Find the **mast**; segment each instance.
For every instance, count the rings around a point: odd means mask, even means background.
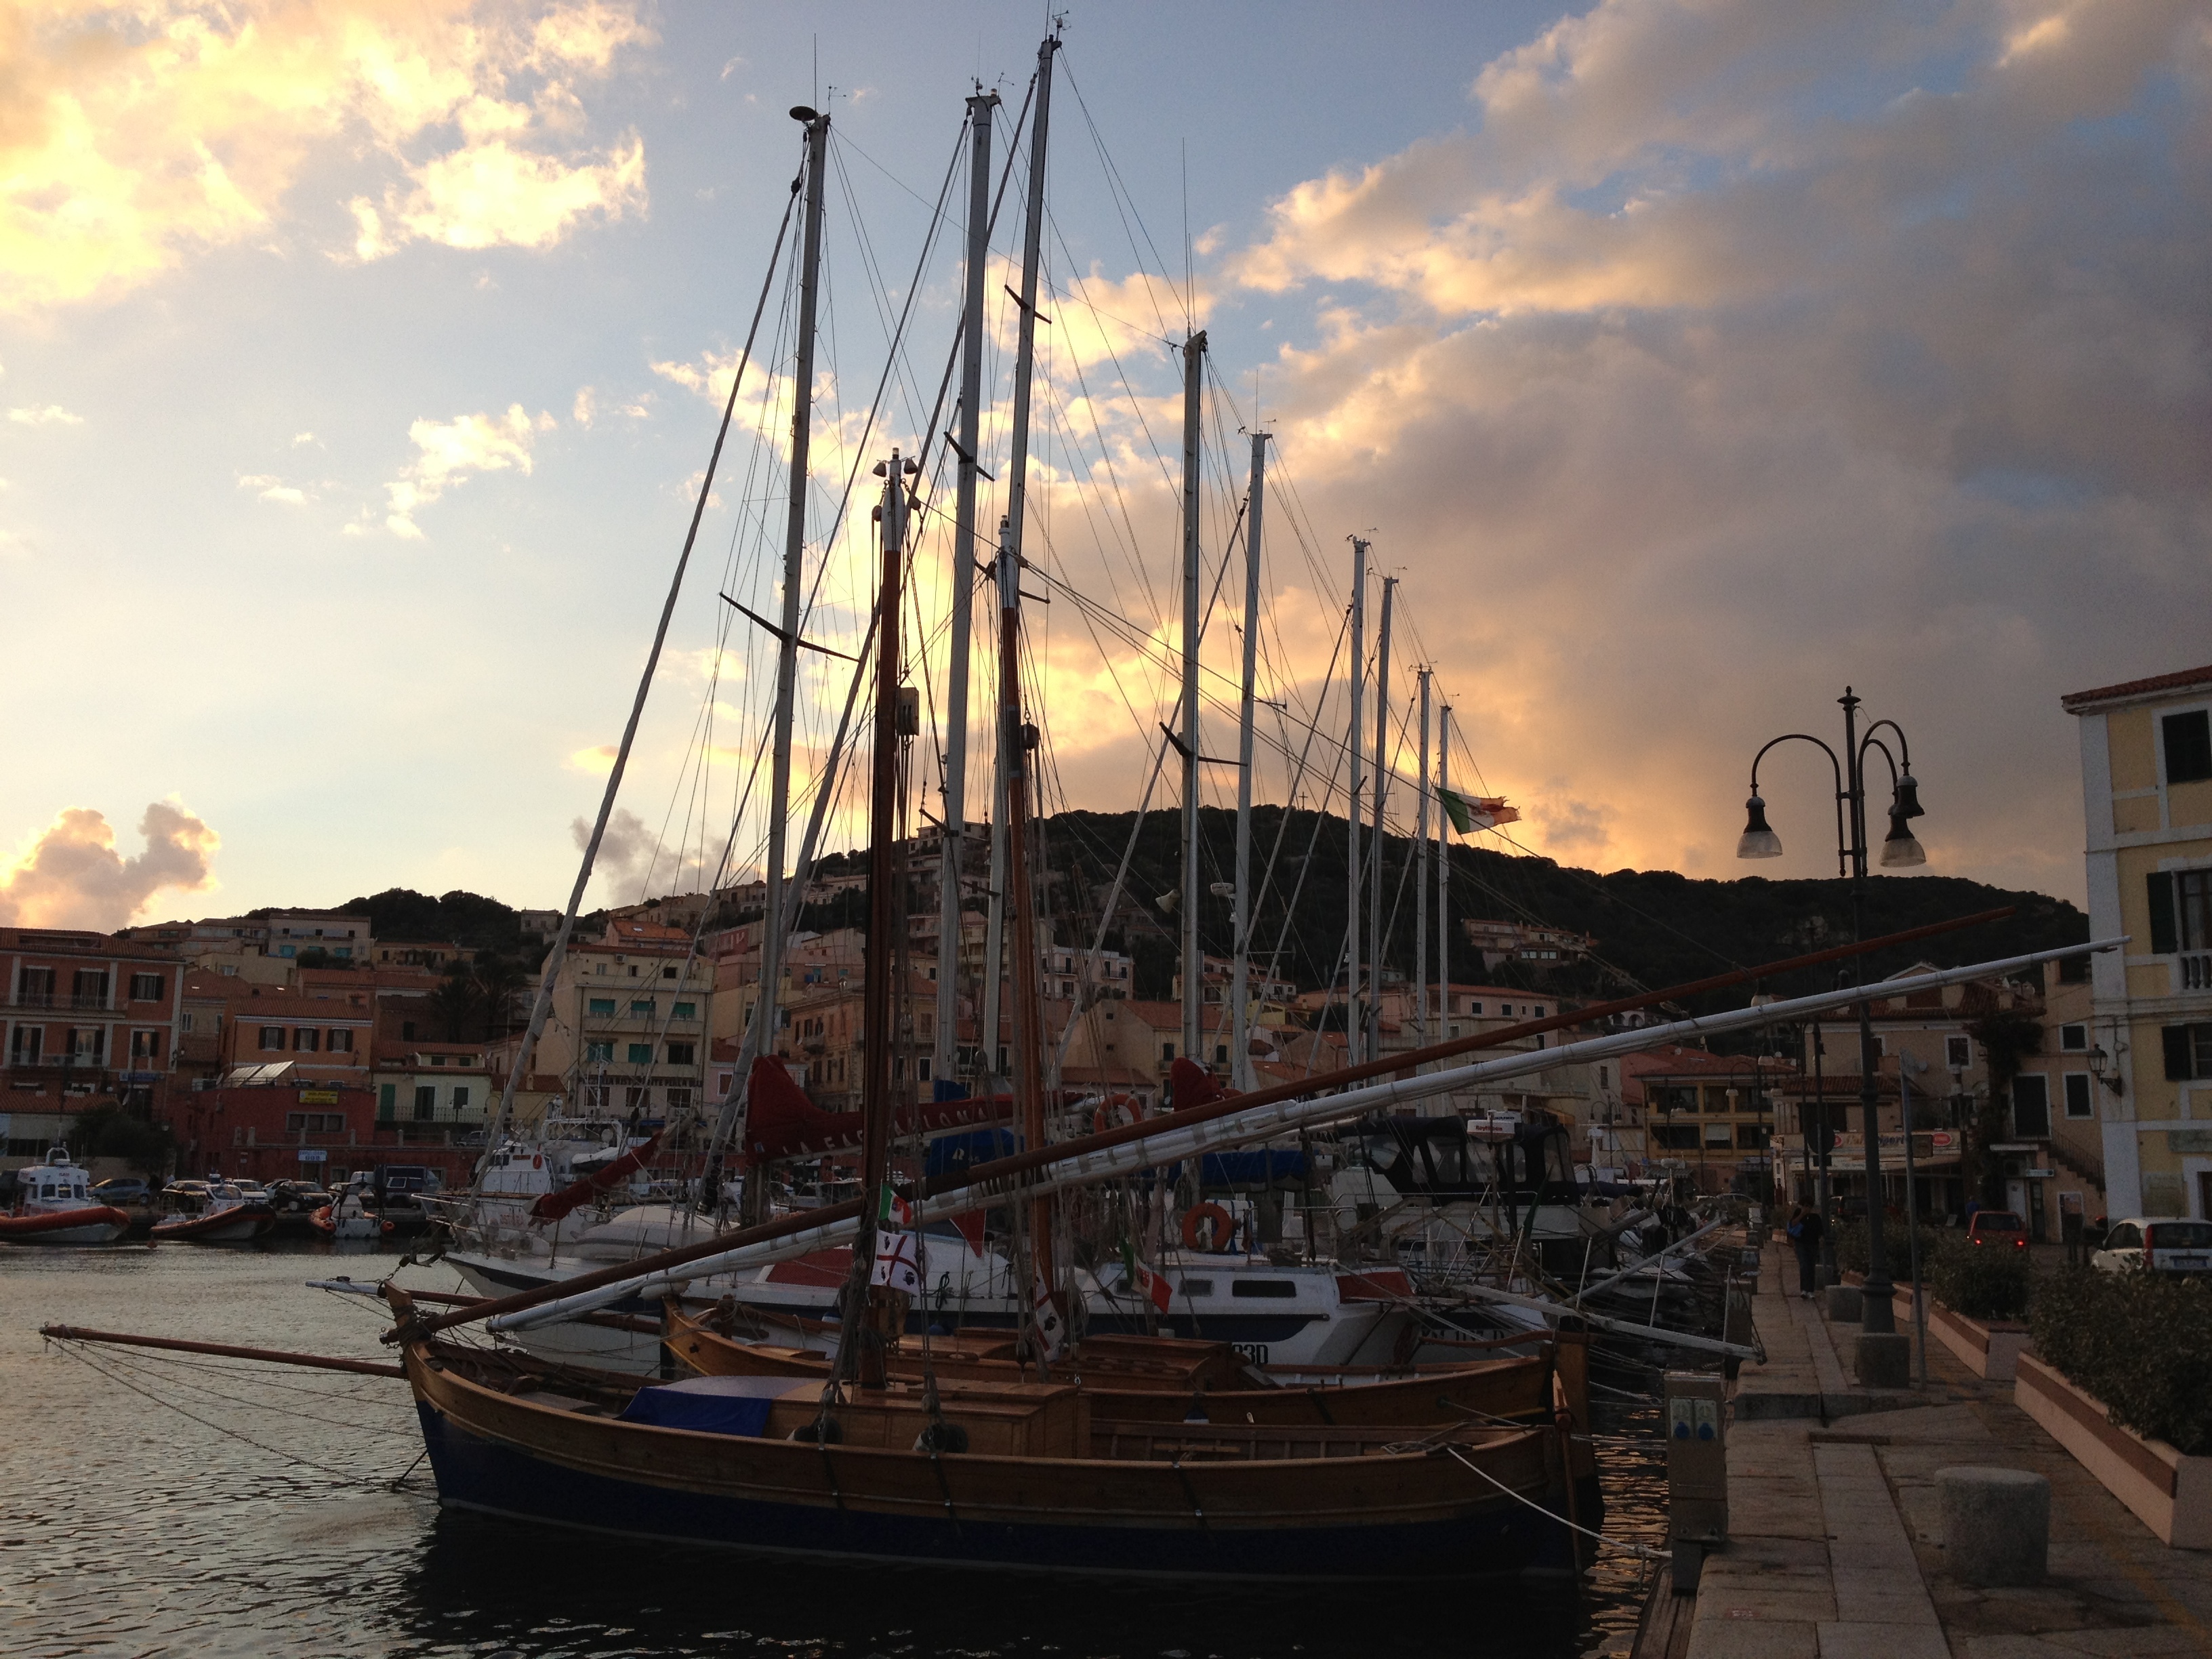
[[[1430,799],[1429,740],[1431,720],[1431,670],[1425,665],[1418,671],[1419,705],[1417,821],[1415,848],[1416,945],[1413,975],[1416,1022],[1421,1045],[1433,1040],[1428,1027],[1429,986],[1427,976],[1429,830]]]
[[[1358,1015],[1360,975],[1361,845],[1360,796],[1362,788],[1360,732],[1364,653],[1364,591],[1369,542],[1354,536],[1350,538],[1353,552],[1351,599],[1347,806],[1347,857],[1346,999],[1346,1029],[1347,1061],[1364,1058],[1360,1051],[1361,1029]]]
[[[970,177],[956,496],[945,769],[939,865],[939,933],[933,1079],[951,1079],[956,1073],[958,964],[963,936],[961,861],[964,849],[969,689],[975,561],[985,272],[988,263],[989,184],[993,111],[999,103],[998,94],[980,93],[967,99],[971,137]]]
[[[1384,577],[1376,656],[1370,892],[1369,912],[1369,998],[1366,1013],[1368,1060],[1377,1058],[1381,1053],[1380,1009],[1384,964],[1384,836],[1385,806],[1390,766],[1388,726],[1390,710],[1389,691],[1389,650],[1395,577]]]
[[[805,123],[807,143],[799,313],[794,374],[788,511],[782,584],[781,631],[779,639],[760,977],[754,1016],[756,1054],[770,1050],[777,1024],[779,984],[786,935],[784,894],[804,550],[811,438],[811,400],[814,376],[826,143],[830,118],[800,106],[791,113]]]
[[[1254,1086],[1250,1060],[1249,946],[1255,907],[1250,890],[1250,849],[1255,738],[1254,726],[1258,612],[1261,585],[1261,521],[1267,434],[1252,433],[1246,528],[1247,554],[1239,724],[1238,793],[1235,860],[1235,908],[1231,981],[1232,1084],[1242,1091]]]
[[[895,870],[898,824],[898,763],[902,664],[900,593],[907,510],[906,463],[895,447],[888,462],[877,465],[886,483],[877,516],[881,532],[878,638],[869,821],[869,927],[863,990],[862,1148],[863,1236],[854,1252],[854,1267],[873,1261],[877,1196],[887,1181],[894,1107],[894,1064],[897,1039],[895,1022],[899,1000],[893,939],[903,926]],[[897,1328],[895,1298],[885,1287],[870,1285],[867,1330],[860,1352],[862,1382],[881,1386],[883,1340]]]
[[[1042,1030],[1041,981],[1037,972],[1032,885],[1028,860],[1030,757],[1039,738],[1036,726],[1022,720],[1019,673],[1020,603],[1018,558],[1010,543],[1000,550],[998,580],[1000,623],[1000,718],[1006,809],[1007,883],[1019,969],[1009,975],[1013,1028],[1012,1081],[1024,1146],[1034,1149],[1046,1145],[1041,1066]],[[1049,1294],[1054,1286],[1050,1200],[1039,1197],[1030,1206],[1029,1233],[1033,1268]]]
[[[1440,1030],[1449,1033],[1449,889],[1450,859],[1449,819],[1443,805],[1443,799],[1449,787],[1449,758],[1451,706],[1444,703],[1439,709],[1437,773],[1438,797],[1437,829],[1437,912],[1438,1018]]]
[[[1201,628],[1200,550],[1201,393],[1206,334],[1201,330],[1189,337],[1184,346],[1184,414],[1182,519],[1182,726],[1183,865],[1181,900],[1182,988],[1182,1054],[1194,1063],[1202,1064],[1200,1024],[1203,1000],[1203,963],[1199,929],[1200,861],[1199,857],[1200,755],[1199,649]]]
[[[1040,43],[1027,185],[1027,205],[1013,395],[1012,446],[1008,485],[1008,512],[1000,526],[1001,570],[1006,567],[1005,551],[1011,550],[1015,574],[1022,568],[1032,390],[1053,58],[1060,43],[1055,33]],[[1000,975],[1033,975],[1039,971],[1034,937],[1018,937],[1011,957],[1004,950],[1004,923],[1010,865],[1006,838],[1009,808],[1006,780],[1015,759],[1005,751],[1006,726],[1000,722],[993,834],[990,924],[987,932],[984,1021],[979,1034],[988,1071],[995,1074]],[[1001,707],[1009,693],[1001,687]],[[1018,685],[1012,691],[1018,707]]]

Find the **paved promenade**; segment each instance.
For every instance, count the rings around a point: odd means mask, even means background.
[[[1678,1620],[1671,1652],[1680,1659],[2066,1659],[2199,1655],[2212,1659],[2212,1553],[2169,1550],[2011,1402],[2011,1383],[1980,1382],[1931,1340],[1927,1391],[1863,1391],[1850,1382],[1850,1328],[1831,1328],[1813,1304],[1784,1293],[1778,1279],[1788,1254],[1770,1244],[1753,1316],[1771,1361],[1745,1365],[1735,1391],[1728,1448],[1731,1540],[1708,1559],[1684,1643]],[[2052,1486],[2051,1576],[2033,1589],[1977,1590],[1948,1574],[1935,1473],[1959,1464],[2009,1467],[2045,1474]]]

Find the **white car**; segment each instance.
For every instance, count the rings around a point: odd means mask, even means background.
[[[2103,1247],[2092,1254],[2091,1264],[2101,1271],[2117,1273],[2143,1269],[2159,1272],[2212,1272],[2212,1222],[2170,1218],[2130,1218],[2112,1224]]]

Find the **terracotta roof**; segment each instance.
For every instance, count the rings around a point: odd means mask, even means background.
[[[2064,695],[2061,698],[2062,708],[2070,713],[2080,713],[2097,703],[2203,686],[2212,687],[2212,664],[2196,668]]]

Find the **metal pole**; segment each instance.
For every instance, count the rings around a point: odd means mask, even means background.
[[[1206,1064],[1200,1045],[1203,1000],[1203,963],[1199,927],[1200,867],[1199,851],[1200,761],[1199,650],[1202,622],[1199,539],[1201,489],[1201,396],[1206,334],[1202,330],[1190,336],[1184,346],[1184,412],[1182,507],[1182,1053],[1195,1063]]]
[[[1431,671],[1424,665],[1419,672],[1419,748],[1414,894],[1416,900],[1416,947],[1413,977],[1416,1000],[1415,1009],[1419,1042],[1425,1044],[1432,1039],[1428,1028],[1429,985],[1427,975],[1430,775],[1429,740],[1431,720]]]
[[[1019,675],[1020,605],[1018,558],[1010,546],[1001,550],[998,580],[1000,624],[1000,695],[1001,751],[1009,760],[1005,773],[1007,835],[1007,890],[1017,948],[1009,980],[1012,1006],[1012,1081],[1025,1147],[1034,1149],[1046,1145],[1042,1082],[1039,1071],[1042,1016],[1038,966],[1027,848],[1029,753],[1036,736],[1035,727],[1022,721]],[[1041,1197],[1030,1207],[1028,1231],[1032,1264],[1048,1293],[1054,1285],[1051,1202]]]
[[[1361,1022],[1359,1018],[1361,860],[1360,799],[1362,789],[1360,732],[1364,672],[1364,592],[1369,543],[1357,537],[1350,538],[1353,551],[1351,599],[1347,807],[1347,895],[1346,1013],[1346,1060],[1372,1058],[1360,1054]]]
[[[1877,1056],[1872,1027],[1870,1000],[1858,1002],[1861,1078],[1860,1100],[1868,1194],[1869,1268],[1863,1287],[1863,1332],[1869,1334],[1893,1334],[1895,1328],[1883,1223],[1884,1205],[1880,1158],[1880,1130],[1876,1080]],[[1861,703],[1849,686],[1839,702],[1844,713],[1854,941],[1863,942],[1867,860],[1863,774],[1856,731],[1856,711]],[[1853,968],[1857,985],[1866,983],[1863,965],[1855,960]]]
[[[1232,1082],[1240,1091],[1251,1089],[1249,949],[1255,903],[1250,890],[1250,846],[1255,741],[1254,726],[1265,460],[1267,434],[1252,433],[1246,529],[1246,575],[1240,706],[1238,793],[1235,878],[1235,910],[1231,977]]]
[[[1922,1389],[1927,1387],[1926,1346],[1926,1287],[1923,1279],[1917,1231],[1914,1135],[1908,1079],[1905,1074],[1904,1059],[1900,1056],[1899,1078],[1901,1113],[1905,1146],[1905,1210],[1911,1281],[1912,1287],[1917,1379]]]
[[[789,501],[782,580],[781,632],[779,639],[760,980],[755,1017],[761,1034],[756,1052],[770,1050],[777,1024],[777,1000],[785,936],[783,891],[789,807],[804,552],[822,237],[828,115],[816,115],[806,123],[807,155],[799,327],[793,384],[793,409],[789,471]]]
[[[988,264],[989,188],[993,111],[1000,101],[995,93],[975,94],[967,100],[971,131],[971,165],[954,533],[942,826],[940,830],[939,961],[932,1083],[956,1076],[958,967],[962,934],[962,856],[964,852],[968,723],[975,542],[985,275]]]
[[[1372,860],[1368,918],[1369,995],[1366,1014],[1366,1055],[1371,1059],[1381,1054],[1381,1000],[1384,968],[1384,830],[1386,799],[1390,769],[1389,725],[1390,713],[1389,681],[1391,629],[1395,577],[1384,577],[1376,658],[1372,823],[1370,853]]]
[[[1437,958],[1439,1036],[1449,1036],[1449,890],[1451,846],[1449,820],[1443,807],[1443,797],[1449,786],[1449,763],[1451,707],[1447,704],[1440,707],[1437,730],[1437,783],[1438,791],[1437,890]]]

